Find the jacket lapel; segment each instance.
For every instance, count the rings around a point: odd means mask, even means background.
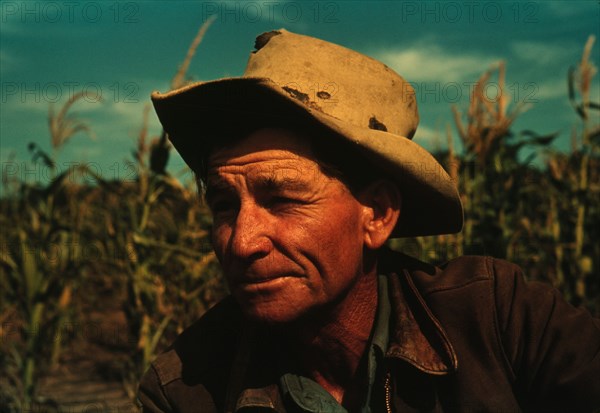
[[[438,321],[431,312],[412,281],[407,270],[402,270],[401,274],[391,273],[388,278],[390,285],[390,299],[392,310],[390,324],[390,344],[386,356],[401,359],[409,363],[422,372],[435,375],[444,375],[457,369],[457,358],[450,342]]]

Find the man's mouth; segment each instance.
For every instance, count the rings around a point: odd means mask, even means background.
[[[246,284],[261,284],[266,283],[283,277],[287,277],[284,275],[277,275],[279,276],[274,276],[261,278],[257,278],[241,279],[239,284],[241,285]]]
[[[284,286],[287,281],[293,278],[298,278],[294,276],[285,274],[286,275],[279,275],[266,277],[254,278],[241,278],[237,283],[237,289],[247,293],[258,293],[273,292]]]

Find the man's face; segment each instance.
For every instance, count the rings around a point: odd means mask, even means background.
[[[212,239],[216,254],[222,266],[232,292],[247,316],[256,320],[272,323],[289,322],[325,305],[343,299],[362,272],[364,208],[341,182],[322,173],[311,152],[307,139],[281,129],[261,129],[230,147],[217,150],[210,155],[206,197],[214,219]]]

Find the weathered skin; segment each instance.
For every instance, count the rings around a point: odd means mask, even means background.
[[[306,367],[309,374],[341,402],[350,402],[344,392],[360,385],[357,369],[367,344],[374,320],[377,300],[376,264],[373,253],[387,239],[399,216],[399,195],[382,183],[375,183],[355,197],[342,182],[323,173],[311,153],[308,139],[284,130],[261,129],[231,147],[218,150],[210,156],[206,198],[214,216],[213,243],[232,292],[247,317],[260,322],[280,325],[297,357]]]

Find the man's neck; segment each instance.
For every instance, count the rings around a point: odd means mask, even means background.
[[[361,402],[366,384],[366,369],[365,356],[376,314],[377,304],[377,278],[375,271],[360,277],[344,299],[326,314],[319,313],[319,316],[295,323],[286,333],[289,343],[286,352],[296,360],[303,374],[315,380],[339,402],[346,407],[355,406]]]

